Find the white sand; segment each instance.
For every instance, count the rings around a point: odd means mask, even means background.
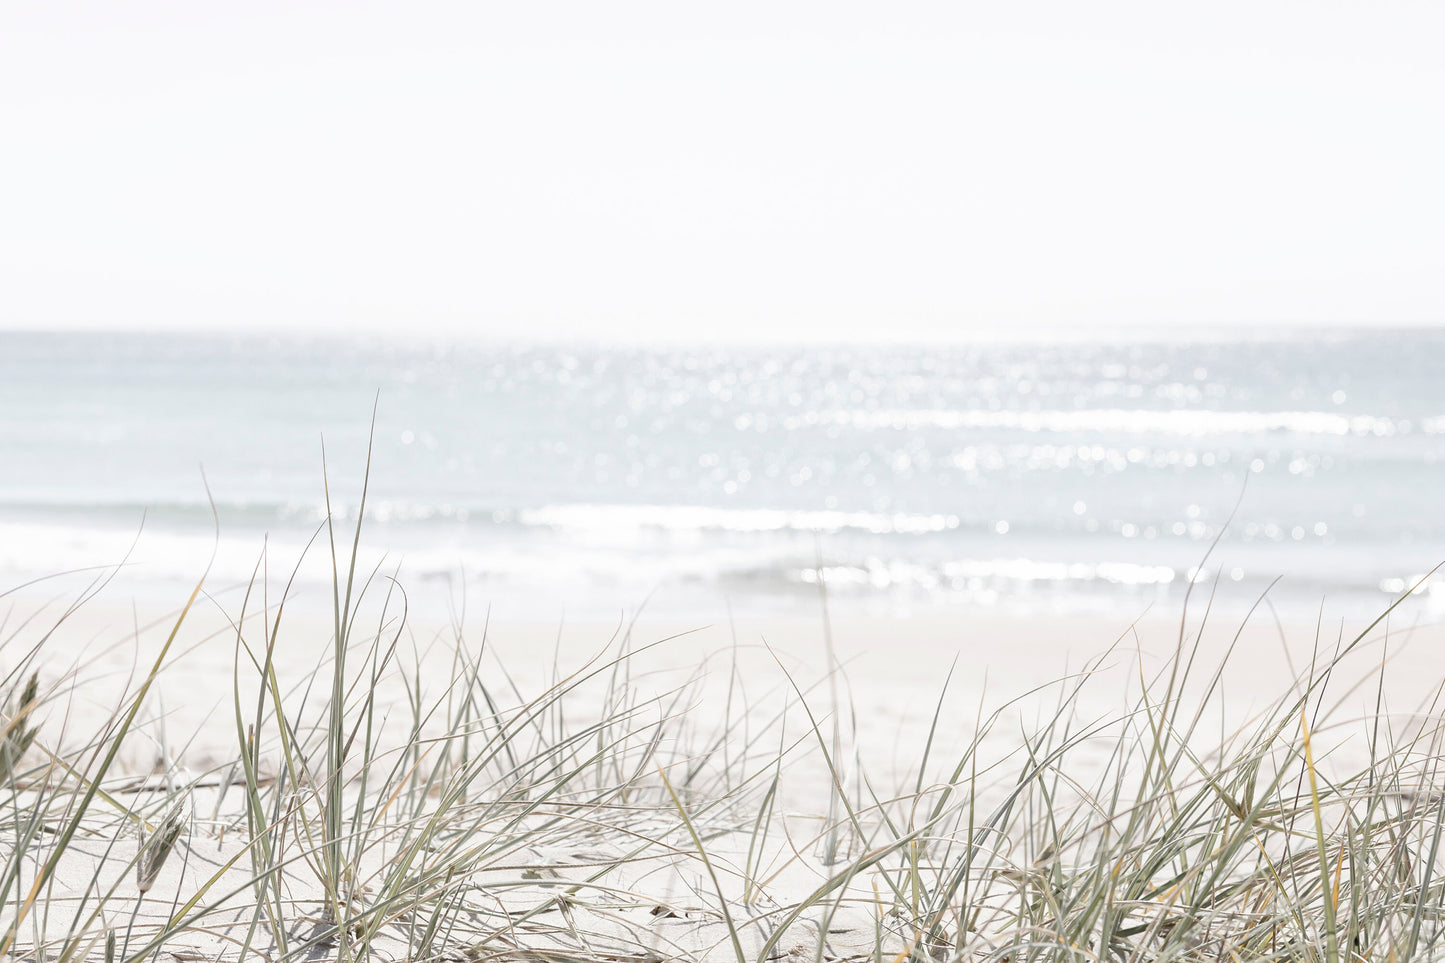
[[[1159,673],[1179,646],[1178,615],[1011,618],[973,609],[953,618],[832,621],[830,629],[839,698],[857,715],[859,748],[872,766],[911,752],[914,729],[930,720],[951,669],[945,708],[951,716],[972,720],[980,704],[991,709],[1043,687],[1043,693],[1019,709],[1047,704],[1061,679],[1089,667],[1095,671],[1083,703],[1104,712],[1119,709],[1141,678]],[[698,623],[644,617],[634,623],[512,621],[487,625],[474,614],[460,629],[469,650],[485,649],[525,694],[535,694],[560,677],[614,660],[626,643],[631,679],[647,695],[668,692],[692,680],[699,693],[688,700],[694,718],[722,719],[734,671],[756,712],[802,689],[820,716],[834,703],[827,638],[822,619]],[[110,713],[119,687],[138,683],[174,624],[175,610],[93,600],[55,626],[60,609],[27,597],[11,603],[0,667],[13,666],[29,645],[46,636],[42,663],[51,681],[78,680],[76,699],[66,707],[66,724],[85,732]],[[223,611],[202,599],[189,614],[142,715],[194,769],[229,760],[236,745],[232,704],[238,604]],[[1188,619],[1187,640],[1198,645],[1196,677],[1228,660],[1222,678],[1223,703],[1242,717],[1282,697],[1310,663],[1367,628],[1363,621],[1281,625],[1260,613],[1243,626],[1233,621]],[[1347,692],[1389,658],[1384,692],[1391,709],[1409,712],[1426,705],[1445,674],[1445,625],[1417,621],[1406,604],[1386,623],[1374,629],[1348,664],[1355,677],[1336,681],[1330,691],[1347,705],[1374,706],[1375,690]],[[315,605],[285,612],[274,657],[282,683],[303,678],[330,658],[333,619]],[[457,629],[445,620],[411,616],[400,636],[402,665],[420,657],[434,692],[448,682]],[[266,638],[253,610],[243,635],[259,658]],[[362,619],[357,634],[375,634],[376,622]],[[146,752],[136,747],[131,763],[140,765]],[[249,706],[255,688],[243,686]],[[243,681],[256,674],[243,666]]]
[[[941,714],[935,750],[945,755],[966,745],[981,714],[1008,706],[1012,732],[1052,713],[1065,679],[1093,670],[1077,701],[1082,716],[1118,715],[1138,693],[1141,681],[1165,670],[1180,641],[1178,616],[1016,618],[970,610],[955,618],[835,621],[831,625],[832,663],[822,619],[699,624],[645,617],[636,622],[485,622],[472,615],[459,632],[469,652],[485,650],[493,685],[533,697],[564,678],[610,665],[626,647],[625,673],[642,698],[664,699],[686,687],[684,728],[698,735],[721,726],[726,716],[770,719],[791,703],[792,732],[801,734],[809,717],[795,707],[801,693],[832,743],[832,707],[840,706],[841,745],[850,762],[890,786],[914,771],[935,710]],[[114,713],[121,691],[134,691],[174,625],[176,611],[92,600],[58,624],[59,606],[38,607],[36,595],[10,600],[0,670],[14,665],[32,643],[46,639],[39,662],[46,683],[73,691],[47,706],[44,728],[61,744],[94,733]],[[127,741],[120,763],[129,772],[165,769],[167,761],[197,775],[236,759],[235,678],[248,722],[255,709],[257,673],[235,641],[239,599],[222,607],[202,599],[190,612],[139,717],[141,731]],[[1198,648],[1192,680],[1199,687],[1223,664],[1217,703],[1232,727],[1289,693],[1311,664],[1367,628],[1363,622],[1281,625],[1259,613],[1250,623],[1188,620],[1187,639]],[[1408,604],[1374,630],[1331,681],[1326,704],[1339,704],[1336,719],[1373,713],[1381,659],[1388,655],[1382,705],[1396,715],[1428,710],[1445,673],[1445,625],[1412,621]],[[330,659],[333,622],[327,611],[297,605],[284,614],[274,657],[281,686],[300,685]],[[412,615],[400,635],[389,622],[385,639],[398,639],[397,662],[409,672],[419,665],[430,697],[441,698],[451,678],[458,627]],[[242,634],[257,658],[264,656],[265,632],[253,611]],[[570,700],[577,713],[596,711],[587,701],[614,673],[609,669]],[[397,717],[406,714],[400,686],[378,689],[378,697]],[[311,690],[313,705],[325,699],[328,668]],[[377,622],[359,619],[358,635],[375,634]]]

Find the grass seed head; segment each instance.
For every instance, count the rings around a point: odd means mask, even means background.
[[[182,797],[175,802],[164,815],[155,831],[147,837],[143,828],[137,867],[137,882],[139,891],[144,894],[151,888],[189,820],[189,806],[186,798]]]
[[[0,782],[8,781],[14,774],[22,757],[36,737],[37,731],[30,723],[30,716],[38,704],[38,673],[32,673],[21,694],[19,702],[7,707],[0,719]]]

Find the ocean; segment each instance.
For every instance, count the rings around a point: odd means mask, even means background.
[[[0,590],[63,571],[121,564],[120,590],[176,597],[214,560],[207,584],[224,595],[251,579],[265,546],[268,578],[286,577],[331,510],[340,548],[349,547],[369,448],[371,471],[362,535],[363,569],[397,577],[414,599],[464,600],[510,618],[608,617],[640,608],[685,617],[815,615],[824,587],[830,611],[886,617],[993,610],[1012,614],[1175,611],[1191,579],[1224,610],[1243,611],[1263,597],[1279,610],[1363,614],[1380,610],[1445,556],[1445,331],[1355,330],[1184,340],[663,348],[104,334],[0,333]],[[330,563],[324,530],[297,575],[296,592],[326,599]],[[1445,611],[1445,587],[1433,582],[1419,590],[1425,612]]]

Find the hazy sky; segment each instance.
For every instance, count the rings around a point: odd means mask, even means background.
[[[0,326],[383,329],[565,337],[933,337],[1119,322],[1191,326],[1264,322],[1445,322],[1445,56],[1445,4],[1433,2],[879,2],[346,2],[7,2],[0,16]]]

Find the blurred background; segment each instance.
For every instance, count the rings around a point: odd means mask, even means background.
[[[323,456],[341,545],[348,550],[370,444],[372,459],[363,559],[394,573],[415,597],[468,595],[509,618],[602,617],[640,608],[680,618],[807,616],[818,612],[820,577],[838,614],[897,617],[983,608],[1012,615],[1173,610],[1190,579],[1221,583],[1216,603],[1232,611],[1255,602],[1278,576],[1270,602],[1305,618],[1327,599],[1331,610],[1371,614],[1441,560],[1445,531],[1438,480],[1445,448],[1445,333],[1374,330],[1192,342],[1128,340],[935,346],[620,348],[180,336],[0,334],[0,451],[0,574],[7,583],[129,557],[128,579],[177,597],[204,567],[221,528],[213,590],[246,582],[269,535],[273,571],[292,565],[327,514]],[[298,584],[328,599],[328,550],[324,534]],[[1432,608],[1445,606],[1443,588],[1423,587]]]
[[[1445,85],[1445,6],[1409,1],[1222,0],[1205,8],[1142,1],[663,3],[263,0],[242,4],[18,2],[0,9],[0,358],[0,580],[121,560],[142,594],[198,574],[216,539],[202,468],[221,524],[213,586],[246,582],[268,536],[273,566],[298,557],[324,516],[323,435],[335,518],[354,520],[369,437],[375,443],[365,561],[399,568],[416,595],[477,596],[512,618],[607,615],[641,605],[711,621],[732,613],[817,613],[820,580],[837,611],[891,617],[984,609],[1019,614],[1168,610],[1193,575],[1220,582],[1215,604],[1246,607],[1279,575],[1269,602],[1311,619],[1319,603],[1373,612],[1445,556],[1439,458],[1445,455],[1445,178],[1445,127],[1429,123]],[[320,560],[301,569],[298,586],[324,585]]]

